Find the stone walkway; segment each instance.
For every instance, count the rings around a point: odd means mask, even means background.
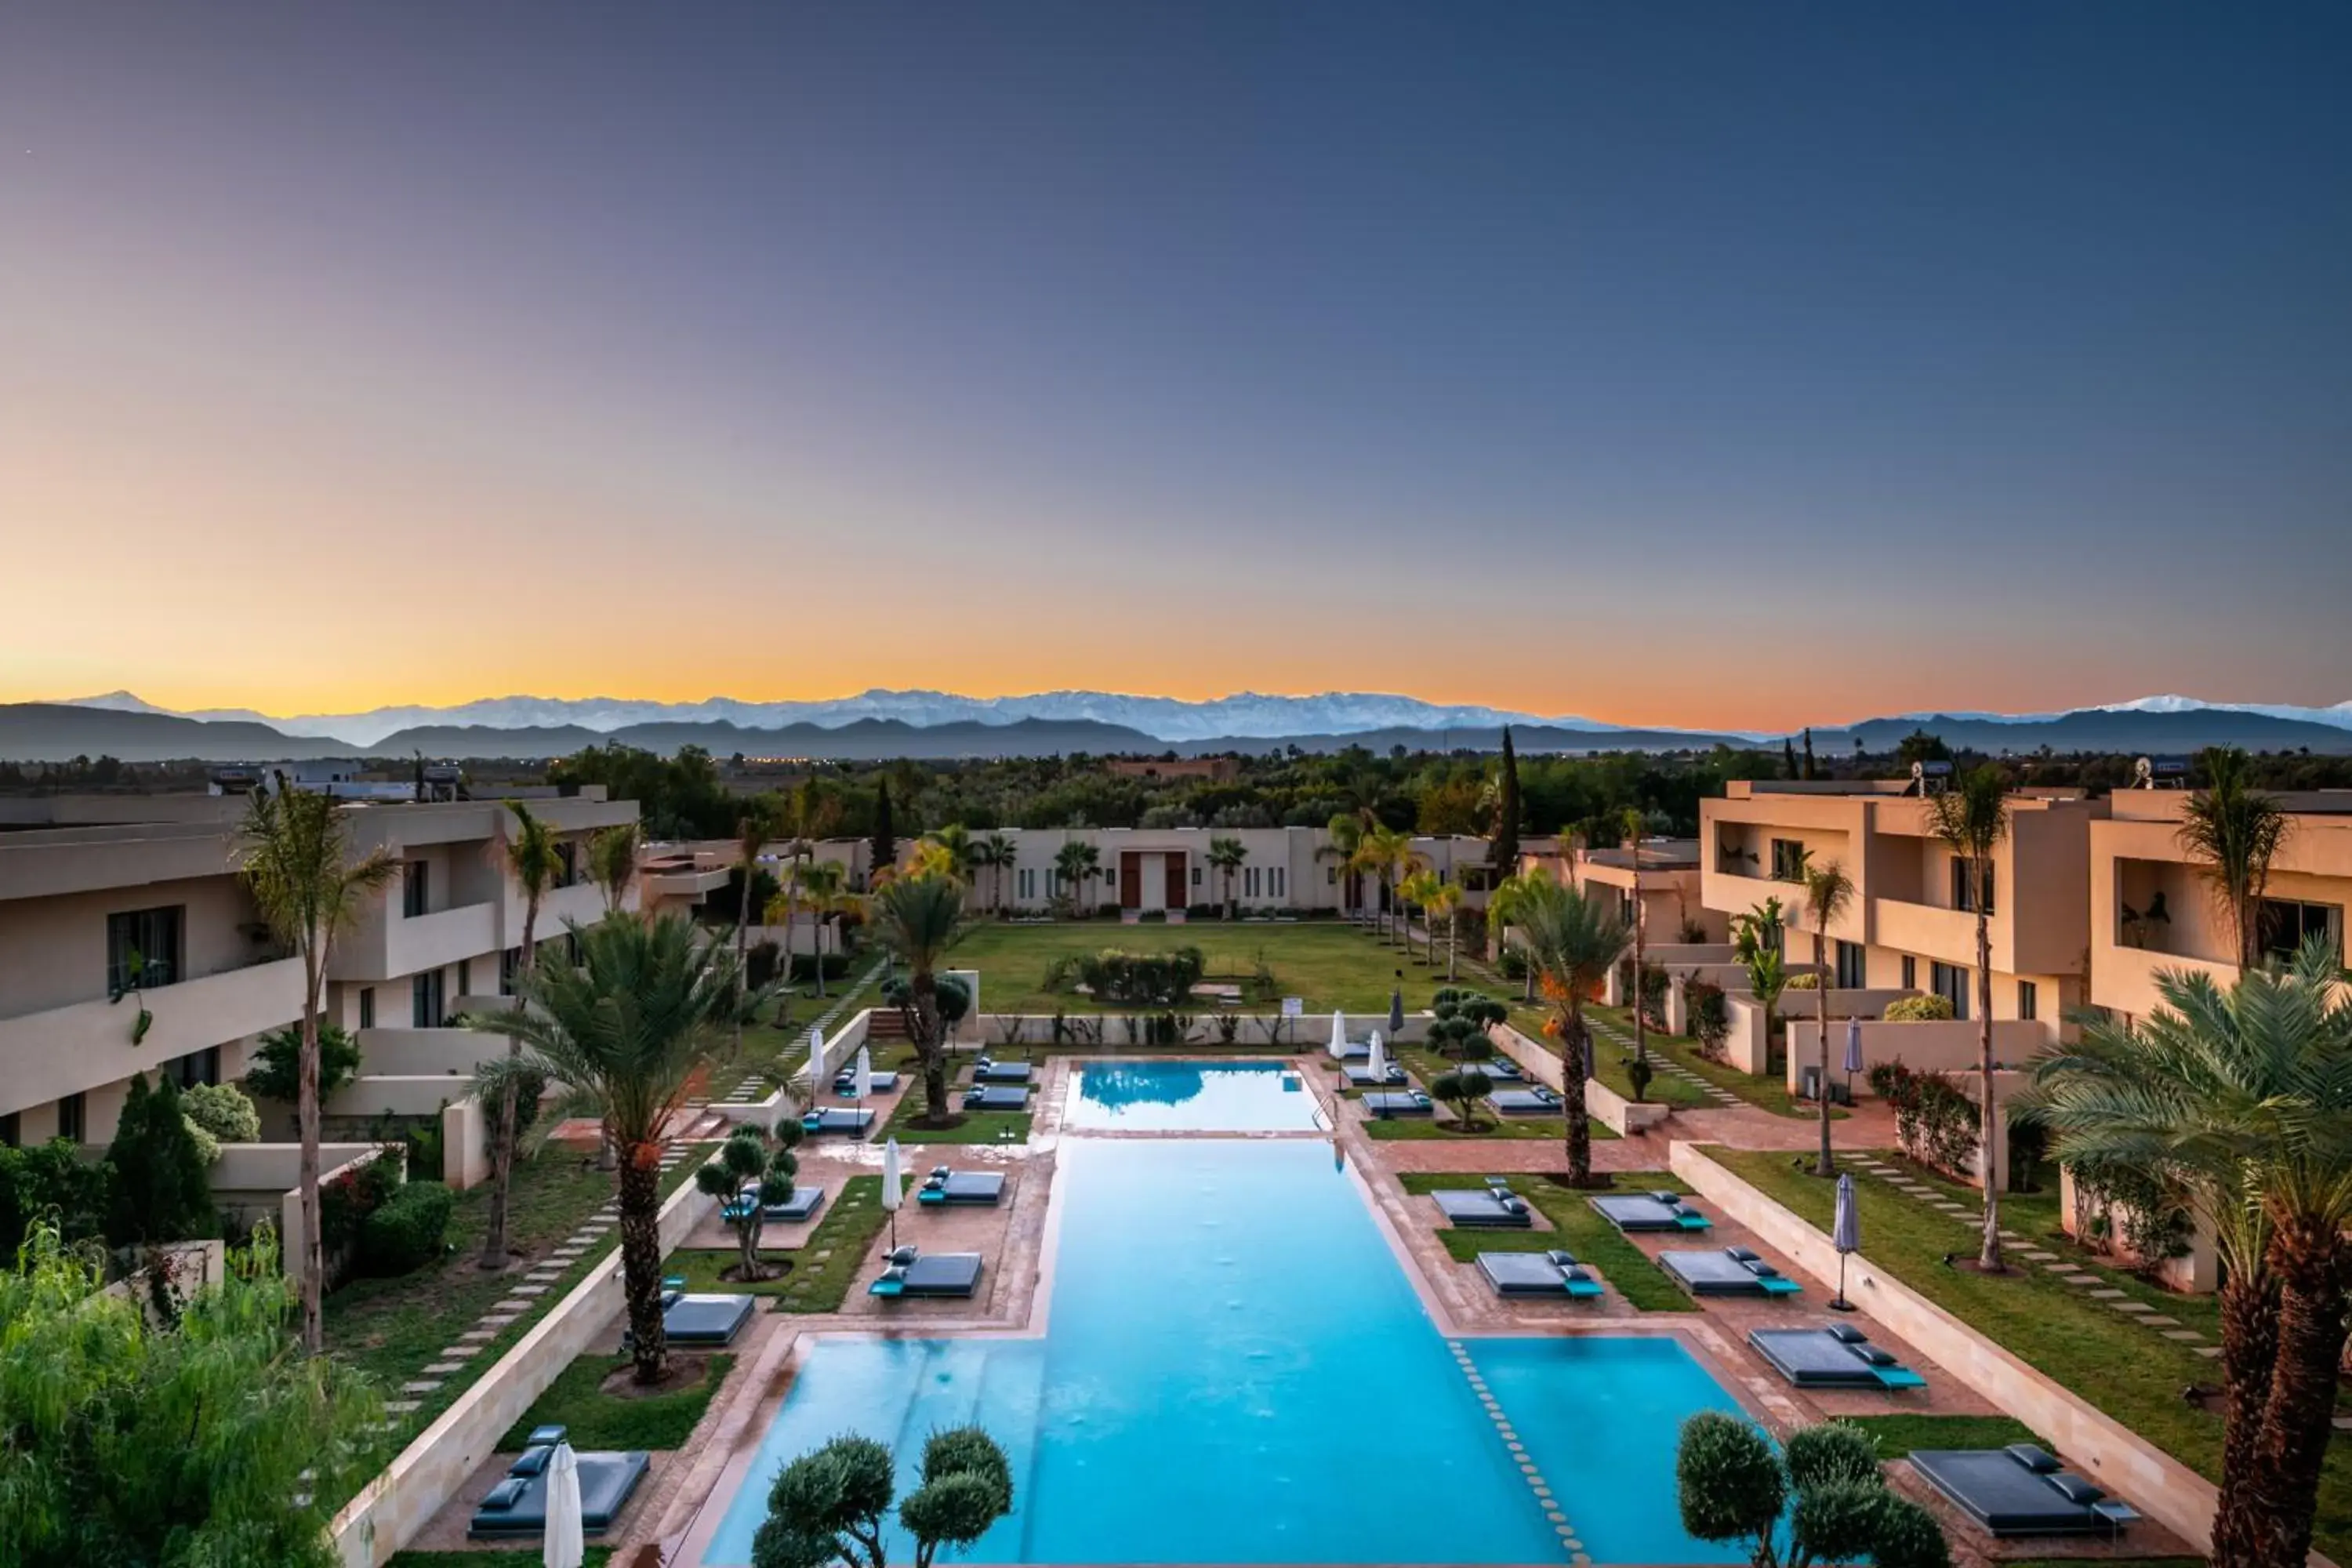
[[[2078,1262],[2005,1226],[1998,1231],[2005,1248],[2021,1261],[2041,1268],[2063,1284],[2083,1289],[2088,1299],[2098,1301],[2169,1340],[2193,1347],[2200,1357],[2219,1358],[2221,1347],[2207,1342],[2203,1334],[2105,1282],[2105,1276],[2084,1268]],[[1967,1226],[1972,1236],[1980,1234],[1982,1212],[1874,1153],[1850,1152],[1845,1158],[1856,1168],[1935,1212]]]
[[[877,981],[889,963],[887,954],[878,955],[871,965],[845,989],[826,999],[830,1005],[809,1026],[819,1032],[829,1030],[853,1002]],[[758,1090],[761,1080],[759,1074],[747,1074],[717,1104],[736,1109],[750,1107],[768,1097]],[[707,1098],[688,1100],[688,1105],[698,1108],[710,1102]]]

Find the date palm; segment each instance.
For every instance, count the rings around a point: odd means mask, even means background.
[[[825,997],[824,935],[827,921],[852,909],[857,901],[845,892],[846,868],[842,862],[813,859],[795,865],[791,882],[771,904],[766,918],[770,923],[782,923],[789,929],[793,917],[804,912],[812,917],[812,951],[817,998]]]
[[[1401,879],[1398,885],[1399,897],[1404,908],[1406,945],[1410,952],[1411,910],[1417,906],[1422,910],[1429,963],[1434,964],[1434,921],[1430,907],[1444,884],[1433,870],[1422,868]]]
[[[1443,917],[1447,925],[1448,949],[1447,981],[1450,985],[1456,978],[1458,953],[1458,917],[1465,897],[1465,890],[1459,882],[1441,880],[1423,900],[1425,916],[1433,924],[1433,942],[1434,921]]]
[[[1830,1053],[1828,1022],[1829,973],[1824,965],[1829,927],[1842,918],[1855,894],[1853,881],[1839,862],[1833,860],[1818,867],[1808,862],[1801,868],[1807,903],[1813,928],[1813,962],[1817,972],[1816,1004],[1819,1041],[1819,1142],[1816,1174],[1826,1178],[1834,1175],[1830,1106]]]
[[[1541,978],[1540,989],[1554,1011],[1545,1031],[1558,1039],[1562,1050],[1566,1110],[1566,1150],[1571,1184],[1582,1186],[1592,1184],[1591,1131],[1583,1099],[1590,1046],[1583,1009],[1625,952],[1629,936],[1624,921],[1601,900],[1547,879],[1531,883],[1517,898],[1512,916],[1529,963]]]
[[[333,940],[352,922],[361,899],[380,890],[400,875],[400,864],[381,849],[353,859],[345,818],[338,802],[330,795],[283,788],[254,795],[239,837],[240,873],[266,925],[301,959],[304,979],[298,1072],[299,1191],[304,1234],[299,1268],[303,1343],[311,1354],[323,1351],[323,1264],[320,1183],[320,1015],[321,995]]]
[[[945,1033],[938,998],[937,971],[945,955],[965,931],[964,888],[953,879],[936,872],[919,872],[897,879],[868,899],[869,929],[908,972],[908,1000],[917,1057],[925,1085],[925,1124],[946,1126],[950,1114]]]
[[[609,921],[573,931],[579,962],[551,963],[518,975],[516,990],[524,1005],[516,1012],[465,1019],[468,1027],[519,1036],[526,1049],[517,1065],[563,1087],[556,1117],[593,1116],[618,1154],[619,1243],[635,1377],[641,1384],[659,1382],[668,1363],[661,1303],[660,1162],[662,1147],[700,1073],[733,1028],[769,997],[770,991],[748,989],[730,947],[702,941],[689,920],[669,913],[649,921]]]
[[[1358,868],[1355,863],[1364,825],[1362,817],[1355,813],[1340,813],[1331,816],[1326,826],[1327,844],[1317,850],[1317,858],[1337,861],[1339,871],[1348,879],[1342,887],[1343,911],[1352,918],[1357,912],[1353,894]]]
[[[518,982],[536,966],[538,917],[546,894],[561,879],[564,867],[555,830],[520,800],[510,800],[498,851],[505,870],[523,895],[524,913],[518,968]],[[494,1102],[488,1136],[491,1189],[480,1268],[487,1269],[503,1268],[508,1261],[507,1233],[518,1111],[515,1083],[505,1083]],[[509,1036],[509,1056],[520,1057],[521,1047],[520,1037]]]
[[[1225,919],[1232,920],[1234,915],[1234,880],[1248,858],[1248,850],[1244,841],[1230,837],[1217,837],[1211,839],[1206,858],[1210,866],[1219,873],[1223,885]]]
[[[1542,885],[1559,885],[1539,870],[1529,869],[1504,878],[1490,893],[1486,909],[1489,939],[1498,954],[1506,932],[1513,932],[1517,924],[1517,913],[1527,898],[1538,895],[1532,891]],[[1536,994],[1536,971],[1532,963],[1525,962],[1524,944],[1515,934],[1511,940],[1522,948],[1523,1001],[1534,1002]]]
[[[2291,829],[2293,819],[2273,796],[2250,786],[2248,758],[2241,748],[2210,748],[2200,758],[2210,784],[2187,799],[2177,836],[2179,844],[2199,862],[2201,873],[2228,920],[2234,938],[2235,960],[2242,973],[2259,963],[2262,953],[2261,911],[2274,858]]]
[[[639,824],[632,820],[596,831],[588,841],[588,860],[590,874],[602,891],[607,916],[618,913],[637,874],[637,865],[643,835]]]
[[[2314,938],[2288,966],[2250,969],[2225,993],[2209,973],[2160,970],[2155,981],[2163,1004],[2136,1022],[2086,1021],[2078,1042],[2041,1061],[2020,1109],[2052,1132],[2053,1156],[2074,1169],[2125,1168],[2154,1175],[2180,1196],[2215,1238],[2223,1262],[2221,1289],[2224,1426],[2213,1561],[2258,1568],[2300,1568],[2310,1546],[2320,1472],[2329,1440],[2346,1334],[2352,1217],[2352,998],[2331,945]]]
[[[761,856],[776,836],[780,826],[767,798],[755,797],[737,820],[738,865],[741,877],[738,898],[734,941],[735,972],[740,975],[747,973],[748,931],[753,913],[754,885]],[[743,1025],[750,1016],[740,1016],[734,1025],[733,1046],[740,1054]]]
[[[990,872],[990,908],[992,913],[1001,911],[1004,902],[1004,879],[1016,864],[1018,854],[1014,841],[1003,832],[991,832],[975,842],[972,850],[972,864]]]
[[[1963,775],[1947,792],[1928,797],[1930,827],[1963,864],[1974,910],[1979,1069],[1979,1160],[1983,1197],[1979,1268],[1995,1272],[2004,1268],[1999,1222],[1999,1172],[1995,1169],[2001,1114],[1995,1096],[1990,926],[1994,853],[2008,836],[2007,778],[1999,767],[1989,763]]]
[[[924,835],[922,844],[934,852],[925,863],[970,887],[978,862],[975,856],[977,845],[968,827],[961,823],[951,823]]]

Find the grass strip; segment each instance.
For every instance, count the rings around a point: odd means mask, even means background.
[[[732,1355],[718,1353],[709,1356],[705,1376],[698,1384],[671,1392],[641,1395],[607,1394],[602,1385],[610,1375],[633,1364],[628,1355],[584,1354],[566,1367],[499,1442],[499,1451],[520,1451],[530,1430],[543,1424],[567,1426],[567,1440],[575,1450],[674,1450],[683,1447],[734,1363]],[[673,1347],[674,1355],[689,1348]]]
[[[1549,1233],[1447,1228],[1436,1232],[1451,1256],[1461,1261],[1472,1261],[1480,1251],[1543,1251],[1562,1247],[1601,1274],[1637,1310],[1668,1312],[1696,1311],[1699,1306],[1641,1250],[1589,1206],[1590,1192],[1565,1187],[1549,1178],[1521,1174],[1501,1177],[1551,1221],[1556,1229]],[[1399,1177],[1406,1191],[1414,1194],[1482,1187],[1489,1178],[1471,1173],[1407,1173]],[[1640,1190],[1685,1190],[1672,1176],[1643,1172]]]

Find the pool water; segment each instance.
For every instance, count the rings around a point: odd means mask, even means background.
[[[1687,1539],[1675,1521],[1674,1456],[1677,1423],[1696,1409],[1737,1407],[1673,1337],[1443,1339],[1328,1143],[1310,1139],[1075,1140],[1062,1144],[1062,1212],[1045,1337],[919,1341],[827,1335],[804,1351],[796,1381],[703,1561],[745,1565],[772,1478],[787,1461],[846,1431],[880,1438],[901,1457],[903,1497],[924,1438],[934,1428],[977,1420],[1005,1446],[1016,1474],[1016,1510],[963,1556],[971,1562],[1039,1563],[1563,1563],[1579,1548],[1602,1563],[1731,1563],[1737,1555]],[[1564,1537],[1496,1427],[1505,1418],[1569,1524]]]
[[[1072,1074],[1076,1085],[1063,1122],[1070,1129],[1152,1131],[1301,1131],[1328,1130],[1318,1099],[1293,1067],[1284,1062],[1155,1060],[1079,1063]]]

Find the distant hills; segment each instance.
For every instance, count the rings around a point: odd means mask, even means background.
[[[668,716],[611,726],[581,722],[513,724],[449,723],[443,710],[436,721],[386,730],[368,739],[297,732],[290,722],[240,715],[194,716],[170,713],[122,693],[81,702],[0,705],[0,761],[29,762],[110,755],[129,763],[189,759],[219,762],[298,761],[329,757],[546,758],[611,742],[666,753],[692,743],[717,754],[860,760],[1092,753],[1270,752],[1295,745],[1304,751],[1496,749],[1507,721],[1522,752],[1699,749],[1780,742],[1779,735],[1613,727],[1583,721],[1546,721],[1486,710],[1436,709],[1411,699],[1339,694],[1328,699],[1248,699],[1297,706],[1276,710],[1370,719],[1396,705],[1441,716],[1438,722],[1351,723],[1272,733],[1234,732],[1180,737],[1094,717],[943,718],[929,721],[868,715],[839,721],[747,724],[730,720]],[[2076,752],[2185,753],[2214,743],[2352,755],[2352,709],[2257,710],[2157,700],[2053,715],[1903,715],[1812,730],[1816,753],[1832,757],[1862,746],[1883,753],[1916,729],[1928,730],[1957,748],[1991,752]],[[2290,714],[2345,714],[2330,722]],[[1118,699],[1141,704],[1171,702],[1164,699]]]

